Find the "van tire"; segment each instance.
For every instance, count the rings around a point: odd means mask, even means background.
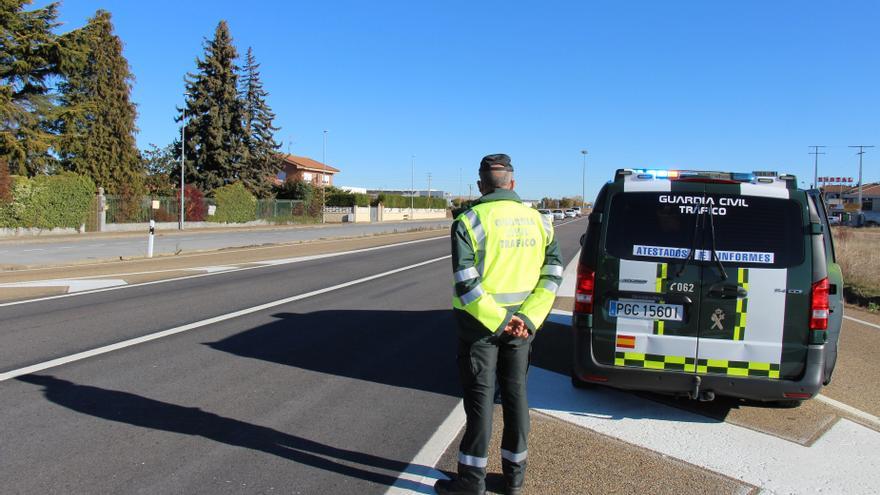
[[[592,389],[596,387],[594,383],[584,381],[578,378],[573,374],[571,376],[571,383],[574,388],[584,390],[588,389]]]

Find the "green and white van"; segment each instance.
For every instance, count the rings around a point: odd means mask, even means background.
[[[644,390],[711,400],[717,395],[764,401],[797,401],[813,397],[832,377],[842,316],[842,275],[835,259],[828,219],[820,194],[798,189],[795,176],[763,172],[745,174],[720,172],[622,169],[600,191],[581,244],[573,321],[574,339],[573,385],[602,384],[623,389]]]

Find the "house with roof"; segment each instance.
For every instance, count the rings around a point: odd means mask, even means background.
[[[333,186],[333,176],[341,171],[340,170],[310,158],[288,154],[282,156],[282,169],[277,175],[275,179],[276,184],[280,184],[289,179],[310,183],[316,187]]]
[[[880,183],[869,183],[862,186],[862,211],[880,211]],[[858,186],[854,186],[841,194],[844,204],[849,204],[858,205]]]

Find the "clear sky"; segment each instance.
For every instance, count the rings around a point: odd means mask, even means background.
[[[184,73],[192,71],[219,19],[227,19],[240,54],[252,45],[281,130],[278,136],[293,153],[321,159],[323,129],[327,129],[326,161],[342,170],[337,185],[409,189],[411,156],[415,155],[415,188],[426,189],[428,172],[433,176],[432,186],[458,194],[474,182],[480,157],[501,151],[512,156],[521,195],[530,198],[581,194],[582,149],[587,149],[587,196],[590,200],[618,167],[690,168],[745,171],[773,169],[795,173],[807,184],[813,182],[811,145],[828,145],[820,159],[819,175],[858,176],[858,159],[847,145],[880,144],[880,34],[880,1],[738,0],[648,1],[408,1],[68,0],[61,6],[62,31],[81,26],[99,7],[110,11],[136,79],[132,97],[139,107],[139,146],[169,144],[179,130],[172,119],[182,99]],[[865,181],[880,181],[880,147],[864,155]]]

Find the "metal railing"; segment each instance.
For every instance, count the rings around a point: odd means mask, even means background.
[[[172,222],[177,221],[179,213],[179,199],[174,197],[145,197],[138,199],[128,199],[123,197],[108,195],[106,199],[106,223],[145,223],[152,219],[161,222]],[[256,219],[271,221],[292,221],[298,218],[309,217],[310,213],[302,200],[275,199],[258,199],[256,205]],[[192,209],[187,207],[187,221],[210,221],[212,217],[208,213],[209,207],[217,205],[213,198],[203,198],[203,208]],[[159,201],[159,208],[154,210],[151,205],[153,201]],[[204,218],[198,214],[194,215],[193,210],[204,211]]]

